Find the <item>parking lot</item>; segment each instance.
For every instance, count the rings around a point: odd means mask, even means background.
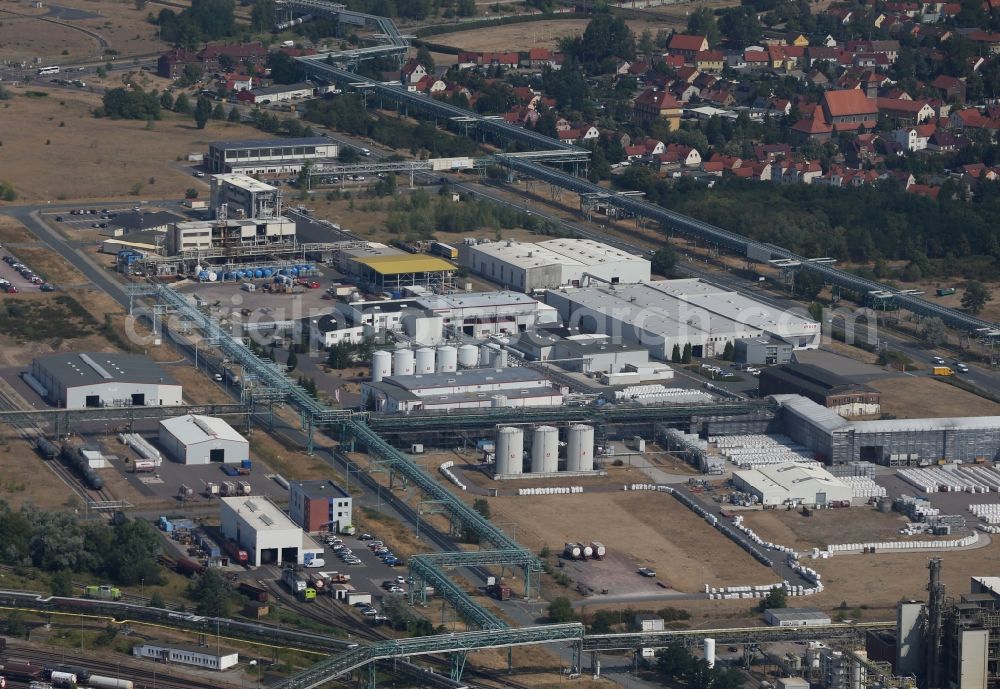
[[[19,264],[16,255],[4,249],[0,254],[0,280],[5,281],[0,283],[0,292],[36,292],[41,291],[42,282],[34,282],[14,267]],[[31,269],[31,265],[26,265],[25,268]]]
[[[135,209],[139,206],[123,206],[117,207],[107,206],[105,207],[95,207],[76,209],[68,209],[55,213],[46,214],[54,221],[59,223],[68,228],[76,230],[93,228],[110,227],[114,226],[114,218],[118,213]]]

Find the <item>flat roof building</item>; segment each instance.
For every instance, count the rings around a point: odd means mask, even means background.
[[[880,414],[880,392],[869,386],[853,382],[842,376],[810,364],[787,364],[764,369],[759,376],[759,392],[762,397],[777,394],[798,394],[826,407],[845,417],[867,416]]]
[[[214,217],[219,217],[220,207],[226,205],[226,217],[233,219],[272,219],[281,216],[281,198],[277,188],[243,174],[225,173],[211,176],[211,211]]]
[[[669,358],[675,345],[680,349],[690,343],[693,355],[709,357],[721,355],[727,343],[738,339],[765,335],[781,337],[797,348],[815,348],[819,346],[820,326],[811,320],[695,278],[682,280],[648,281],[633,284],[551,290],[545,293],[546,303],[555,307],[564,321],[583,332],[605,334],[625,342],[638,343],[648,347],[651,355],[662,360]]]
[[[785,627],[798,626],[823,626],[831,624],[831,618],[825,613],[815,608],[782,608],[778,609],[767,609],[764,614],[766,622],[773,626]]]
[[[159,421],[159,443],[176,460],[184,464],[238,463],[249,458],[249,443],[245,438],[222,419],[201,415],[190,414]]]
[[[132,653],[134,657],[153,659],[168,663],[176,663],[214,670],[225,670],[238,664],[238,652],[229,650],[221,649],[214,646],[199,646],[191,644],[148,642],[133,646]]]
[[[182,404],[182,387],[172,379],[160,365],[145,356],[102,352],[53,354],[38,357],[32,362],[30,373],[24,374],[30,385],[52,404],[70,409],[118,406],[174,406]]]
[[[179,222],[174,224],[167,235],[167,250],[170,255],[177,255],[187,252],[229,248],[238,253],[240,249],[271,246],[288,248],[295,244],[296,236],[296,223],[284,216],[266,219],[227,219],[224,223],[217,220]]]
[[[118,213],[111,219],[107,221],[108,225],[122,228],[126,235],[142,232],[156,231],[164,232],[181,217],[172,213],[161,211],[123,211]]]
[[[550,289],[566,285],[579,286],[586,283],[588,275],[600,282],[616,283],[632,283],[651,279],[651,263],[646,259],[597,241],[586,239],[559,238],[535,243],[526,243],[509,240],[493,242],[485,241],[464,244],[459,247],[459,263],[476,273],[503,286],[527,292],[537,289]]]
[[[562,405],[563,394],[548,381],[545,376],[530,369],[518,367],[499,369],[469,369],[456,372],[390,376],[379,382],[362,382],[362,399],[379,410],[387,412],[436,411],[465,408],[551,406]]]
[[[296,481],[290,482],[289,513],[291,519],[309,533],[328,532],[342,532],[352,525],[352,497],[331,480]]]
[[[210,144],[206,162],[209,171],[214,173],[271,174],[298,173],[305,162],[337,158],[339,154],[339,145],[327,137],[304,137],[300,138],[218,141]]]
[[[780,464],[766,465],[754,469],[733,472],[733,481],[737,489],[757,497],[763,506],[774,506],[792,504],[799,504],[823,506],[832,503],[845,503],[850,506],[853,495],[851,487],[819,466],[789,462]]]
[[[270,564],[303,564],[307,553],[319,553],[322,558],[323,548],[306,535],[298,525],[281,509],[265,497],[244,497],[221,497],[220,504],[221,533],[224,537],[232,540],[248,552],[251,564],[257,565]]]

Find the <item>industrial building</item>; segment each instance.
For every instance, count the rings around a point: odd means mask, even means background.
[[[734,353],[734,360],[738,363],[745,364],[778,365],[791,363],[794,346],[778,337],[764,337],[742,338],[735,340]]]
[[[193,414],[161,420],[159,426],[159,443],[175,460],[185,464],[202,465],[212,463],[238,463],[249,458],[249,443],[245,438],[222,419]]]
[[[313,540],[277,506],[265,497],[226,497],[220,499],[220,527],[223,537],[232,540],[248,553],[250,563],[256,565],[289,563],[303,565],[307,552],[322,558],[323,548]]]
[[[332,481],[326,480],[295,481],[289,482],[289,517],[307,533],[332,532],[342,532],[352,526],[352,497]]]
[[[51,404],[69,409],[101,407],[154,406],[173,406],[182,404],[182,387],[172,379],[160,365],[144,356],[101,352],[87,353],[69,353],[45,355],[34,359],[29,373],[24,374],[25,381]]]
[[[359,283],[369,291],[376,293],[386,293],[396,296],[401,294],[404,287],[421,286],[430,289],[444,290],[452,288],[455,266],[441,258],[419,254],[402,254],[400,255],[381,255],[355,259]]]
[[[225,670],[238,664],[239,657],[237,652],[214,647],[177,643],[164,643],[148,642],[133,646],[132,653],[134,657],[152,659],[165,663],[189,665],[201,668],[215,670]]]
[[[552,385],[542,374],[523,368],[505,368],[501,369],[474,369],[446,372],[387,376],[380,380],[362,383],[362,399],[377,410],[386,412],[437,411],[474,408],[503,407],[556,406],[563,404],[563,393]],[[418,371],[420,353],[418,349],[417,356]],[[435,369],[431,358],[431,371]],[[433,358],[433,350],[428,350]]]
[[[340,316],[336,313],[321,316],[317,318],[306,318],[301,321],[302,326],[308,334],[311,344],[323,348],[329,348],[341,343],[360,344],[369,336],[374,334],[374,330],[369,326],[357,326],[347,327]]]
[[[281,195],[277,188],[246,175],[229,173],[211,175],[211,198],[210,207],[215,217],[219,217],[220,209],[225,205],[225,217],[233,219],[268,219],[281,217]]]
[[[122,211],[115,214],[108,222],[109,226],[120,228],[127,235],[143,232],[166,232],[171,225],[181,217],[165,211]]]
[[[563,238],[534,243],[524,243],[511,240],[493,242],[486,240],[467,240],[459,249],[459,264],[504,287],[529,292],[538,289],[549,289],[569,285],[579,287],[591,280],[612,284],[637,282],[651,279],[651,263],[646,259],[594,240]]]
[[[889,466],[905,466],[940,462],[973,462],[979,459],[994,460],[1000,457],[1000,417],[994,416],[949,418],[848,421],[830,409],[800,395],[771,395],[780,407],[780,421],[785,434],[814,453],[816,457],[831,465],[863,460]]]
[[[305,137],[301,138],[227,141],[210,143],[206,163],[209,171],[213,173],[239,173],[249,175],[288,174],[297,174],[306,162],[337,158],[339,154],[339,145],[326,137]]]
[[[240,249],[273,246],[277,248],[288,248],[294,244],[296,237],[296,226],[293,221],[285,217],[274,218],[209,220],[205,221],[189,221],[175,223],[168,232],[166,248],[170,255],[215,249],[232,249],[237,255]]]
[[[832,620],[827,614],[816,608],[778,608],[764,610],[765,622],[770,625],[782,627],[823,626],[831,624]]]
[[[835,373],[811,364],[787,364],[768,368],[762,371],[759,378],[759,392],[762,397],[777,394],[794,394],[801,395],[832,410],[842,416],[849,417],[878,415],[880,411],[880,392],[869,386],[853,382]]]
[[[545,293],[546,303],[555,307],[564,321],[583,332],[600,333],[648,347],[651,355],[662,360],[668,360],[675,345],[681,349],[690,343],[694,357],[721,356],[726,344],[744,338],[775,336],[786,340],[796,349],[818,347],[820,336],[819,324],[738,293],[726,290],[699,279],[679,280],[641,282],[636,284],[550,290]]]
[[[764,506],[773,506],[797,504],[823,506],[833,503],[851,505],[853,494],[851,487],[819,466],[789,462],[762,466],[750,470],[733,472],[733,481],[737,489],[753,496]]]

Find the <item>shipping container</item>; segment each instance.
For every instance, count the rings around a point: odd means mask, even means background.
[[[458,250],[454,247],[445,243],[437,241],[433,241],[430,246],[430,253],[436,255],[453,260],[458,260]]]

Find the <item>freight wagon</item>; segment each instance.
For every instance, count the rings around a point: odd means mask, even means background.
[[[240,582],[238,588],[239,592],[245,595],[252,600],[263,603],[268,602],[269,596],[268,591],[261,587],[251,584],[248,582]]]
[[[180,574],[187,576],[198,575],[202,574],[206,569],[204,565],[196,561],[186,557],[180,557],[176,564],[176,571]]]
[[[91,687],[97,689],[134,689],[134,685],[132,680],[126,680],[96,675],[91,675],[87,683]]]

